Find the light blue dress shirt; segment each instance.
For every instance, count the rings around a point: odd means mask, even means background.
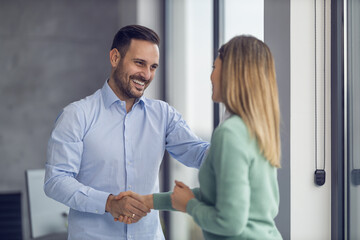
[[[136,101],[129,113],[126,112],[125,103],[118,98],[106,82],[104,86],[92,95],[71,104],[65,108],[56,121],[55,126],[48,143],[46,170],[44,189],[46,195],[70,207],[68,235],[70,239],[83,240],[99,239],[103,240],[126,239],[164,239],[157,210],[153,210],[138,222],[128,225],[114,221],[110,213],[105,212],[105,204],[110,193],[116,195],[121,192],[129,190],[142,194],[147,194],[159,192],[159,182],[158,175],[165,149],[176,159],[187,166],[199,168],[210,144],[203,141],[191,132],[188,126],[179,113],[165,102],[158,100],[153,100],[142,97]]]

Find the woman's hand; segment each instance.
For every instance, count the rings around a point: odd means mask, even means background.
[[[193,193],[189,187],[183,183],[175,180],[176,187],[175,185],[172,195],[171,193],[171,197],[172,207],[175,209],[184,212],[186,212],[186,207],[189,200],[195,197]]]

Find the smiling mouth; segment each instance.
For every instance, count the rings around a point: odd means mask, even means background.
[[[136,79],[132,79],[133,82],[139,85],[144,86],[145,84],[145,83]]]

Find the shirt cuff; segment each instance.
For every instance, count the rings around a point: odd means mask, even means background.
[[[88,203],[86,207],[86,212],[88,212],[98,214],[104,214],[107,200],[110,193],[100,191],[93,189],[91,189],[88,195],[89,199]]]
[[[153,201],[154,209],[159,210],[176,210],[172,208],[171,199],[171,197],[170,196],[172,192],[164,192],[162,193],[154,193],[153,196]]]

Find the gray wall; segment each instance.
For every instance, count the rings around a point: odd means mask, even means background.
[[[30,235],[24,170],[43,168],[46,160],[46,145],[56,117],[63,107],[69,103],[89,95],[102,86],[109,73],[110,69],[108,54],[112,39],[121,24],[119,18],[119,6],[117,0],[98,1],[94,0],[35,0],[31,1],[9,0],[1,0],[0,5],[0,157],[0,193],[15,192],[22,192],[23,232],[24,239],[30,239]]]

